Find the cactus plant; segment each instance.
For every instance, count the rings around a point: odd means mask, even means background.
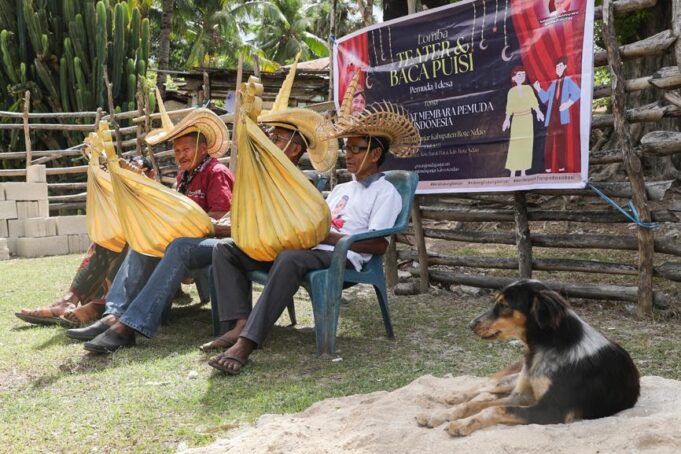
[[[109,111],[104,76],[105,69],[113,86],[114,105],[124,110],[136,108],[136,85],[140,76],[145,76],[148,65],[150,38],[149,20],[142,17],[136,0],[0,0],[0,110],[22,110],[24,91],[31,90],[31,111],[91,111],[99,107]],[[24,136],[0,131],[0,150],[21,145]],[[63,142],[71,139],[56,132],[42,135],[38,140],[54,142],[56,137]]]

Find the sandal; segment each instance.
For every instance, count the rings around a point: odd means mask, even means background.
[[[235,376],[240,374],[244,366],[248,363],[247,359],[240,358],[233,355],[228,355],[225,353],[218,355],[208,361],[208,365],[229,375]],[[234,368],[229,368],[217,362],[221,359],[228,359],[234,361],[238,367]]]
[[[199,348],[202,352],[206,353],[215,350],[225,350],[231,347],[236,343],[236,339],[230,338],[232,337],[227,337],[227,334],[223,334],[223,335],[209,342],[202,344]]]
[[[60,317],[58,318],[56,323],[65,328],[76,328],[89,325],[101,318],[105,309],[105,302],[101,298],[67,311]]]
[[[24,321],[32,324],[45,325],[53,325],[58,323],[59,317],[69,310],[73,309],[76,307],[72,302],[60,301],[49,306],[39,308],[31,310],[25,309],[15,313],[15,316]]]

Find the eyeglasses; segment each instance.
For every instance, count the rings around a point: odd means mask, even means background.
[[[343,148],[346,152],[350,152],[352,154],[358,154],[366,152],[369,146],[368,144],[362,145],[347,145],[347,144],[343,146]]]
[[[273,133],[272,132],[269,136],[270,140],[274,143],[282,142],[283,143],[287,143],[291,140],[291,136],[286,136]]]

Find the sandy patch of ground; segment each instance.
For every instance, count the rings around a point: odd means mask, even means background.
[[[438,401],[451,393],[485,383],[486,379],[467,376],[438,378],[429,375],[418,378],[407,386],[391,392],[384,391],[320,401],[301,413],[284,415],[263,415],[254,425],[235,430],[229,438],[222,439],[207,447],[186,451],[194,453],[296,453],[314,454],[327,453],[454,453],[514,452],[533,453],[676,453],[681,452],[681,382],[653,376],[642,377],[642,395],[634,408],[608,418],[557,425],[497,426],[482,430],[464,438],[451,438],[442,428],[430,429],[418,427],[414,419],[416,414],[446,407]]]

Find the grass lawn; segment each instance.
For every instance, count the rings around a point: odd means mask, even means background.
[[[324,398],[398,388],[424,374],[485,375],[515,361],[521,354],[520,346],[482,342],[468,333],[467,322],[489,304],[490,296],[454,298],[451,293],[435,289],[425,295],[390,298],[396,340],[386,340],[375,296],[365,286],[346,291],[339,329],[337,359],[316,357],[310,305],[301,292],[297,306],[299,325],[287,328],[288,318],[284,315],[261,351],[256,352],[242,375],[228,378],[204,364],[207,358],[196,347],[211,338],[210,309],[175,308],[171,321],[153,340],[138,339],[138,346],[107,357],[85,355],[81,345],[66,338],[60,327],[36,327],[24,323],[12,315],[21,308],[47,304],[67,288],[81,256],[71,256],[0,262],[0,421],[0,452],[174,452],[178,446],[204,446],[237,425],[251,422],[264,413],[297,412]],[[586,302],[576,304],[577,312],[630,351],[643,375],[656,375],[681,380],[681,337],[678,320],[637,320],[623,303]],[[190,371],[197,371],[198,377],[190,378]]]

